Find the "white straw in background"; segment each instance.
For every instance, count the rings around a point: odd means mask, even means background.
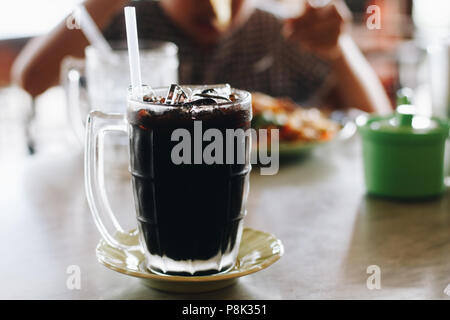
[[[132,93],[133,97],[141,101],[143,97],[142,92],[142,85],[140,64],[139,49],[138,40],[136,19],[135,8],[129,6],[124,8],[126,28],[127,40],[129,59],[130,70],[130,74],[132,89]]]
[[[91,16],[83,5],[80,5],[77,9],[79,13],[80,23],[81,29],[88,40],[93,47],[100,52],[101,55],[112,61],[117,60],[113,53],[112,49],[93,20]]]

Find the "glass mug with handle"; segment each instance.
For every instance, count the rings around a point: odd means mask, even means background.
[[[99,110],[109,113],[125,113],[126,99],[127,93],[126,89],[129,83],[128,56],[126,42],[112,42],[113,54],[113,59],[108,59],[92,46],[88,46],[85,50],[85,59],[69,57],[62,62],[61,80],[65,90],[68,109],[69,122],[79,141],[84,144],[85,132],[85,120],[90,110]],[[155,87],[160,87],[176,83],[178,79],[178,49],[176,45],[170,42],[154,41],[141,41],[140,51],[143,82]]]
[[[250,155],[251,136],[247,134],[236,134],[229,143],[223,144],[215,151],[234,161],[217,161],[212,163],[189,161],[180,162],[174,158],[174,148],[179,144],[174,137],[181,128],[182,136],[189,136],[192,142],[185,151],[191,161],[199,155],[196,143],[193,139],[198,139],[212,131],[225,137],[227,132],[248,133],[252,116],[250,93],[232,88],[234,100],[225,102],[186,107],[175,105],[138,101],[129,95],[127,116],[92,111],[88,117],[85,164],[85,175],[87,198],[96,224],[103,238],[110,246],[122,250],[140,250],[144,252],[147,268],[153,272],[169,275],[197,276],[229,271],[235,264],[243,229],[243,219],[246,213],[246,203],[249,189]],[[123,241],[127,237],[111,210],[102,181],[103,138],[106,132],[125,131],[129,139],[129,169],[131,174],[138,228],[140,245],[130,245]],[[156,96],[165,96],[168,88],[154,89]],[[210,142],[203,140],[200,146],[204,151]],[[236,158],[239,154],[243,155],[241,162]],[[194,90],[199,87],[189,86]]]

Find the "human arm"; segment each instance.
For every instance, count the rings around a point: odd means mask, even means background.
[[[391,112],[391,105],[379,79],[346,30],[350,15],[345,5],[341,0],[336,0],[322,8],[314,8],[307,3],[304,13],[296,18],[285,20],[283,32],[287,39],[296,43],[302,48],[311,51],[324,60],[330,65],[334,79],[335,91],[341,106],[358,108],[368,112],[374,112],[382,114]]]
[[[24,48],[16,59],[13,65],[11,74],[13,83],[21,87],[33,96],[37,96],[50,87],[58,83],[61,62],[65,56],[84,57],[84,49],[89,43],[80,29],[69,29],[66,24],[66,18],[63,21],[47,34],[31,40]],[[112,19],[130,0],[85,0],[84,5],[89,13],[100,29],[108,25]]]

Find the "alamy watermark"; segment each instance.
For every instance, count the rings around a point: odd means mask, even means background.
[[[69,30],[80,29],[81,29],[81,10],[78,6],[77,8],[75,8],[73,12],[66,18],[65,22],[66,26]]]
[[[367,288],[367,289],[372,290],[377,289],[377,290],[381,289],[381,270],[379,266],[377,265],[371,265],[367,267],[366,272],[366,273],[371,275],[367,278],[366,284]]]
[[[81,268],[77,265],[70,265],[66,268],[66,272],[69,276],[67,277],[66,284],[67,289],[72,290],[81,290]]]
[[[261,175],[273,175],[277,173],[279,168],[279,129],[273,129],[270,130],[262,129],[257,130],[252,128],[245,130],[241,128],[235,129],[226,129],[225,132],[215,128],[209,128],[203,132],[202,127],[202,121],[194,121],[193,136],[189,130],[183,128],[179,128],[173,131],[171,137],[171,141],[179,142],[172,148],[171,155],[171,160],[175,165],[188,164],[205,164],[209,165],[216,164],[239,164],[243,165],[248,163],[261,165],[260,171]],[[251,141],[257,141],[258,148],[251,154]]]
[[[450,284],[448,284],[448,285],[444,290],[444,294],[447,294],[445,295],[450,296]]]
[[[380,6],[376,5],[369,5],[366,10],[366,12],[368,15],[366,22],[366,25],[369,30],[378,30],[382,28],[381,23],[381,10]],[[81,10],[78,6],[66,19],[66,27],[70,30],[77,29],[81,29]]]
[[[367,7],[366,13],[369,15],[366,21],[366,25],[369,30],[378,30],[382,28],[381,23],[381,8],[377,5],[371,5]]]

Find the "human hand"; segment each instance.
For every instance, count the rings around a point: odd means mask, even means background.
[[[328,60],[332,60],[336,59],[342,54],[339,45],[339,37],[344,32],[345,26],[351,19],[351,14],[345,3],[341,0],[333,0],[328,2],[325,6],[319,7],[314,7],[307,0],[304,12],[298,17],[285,20],[283,27],[283,35],[288,39],[297,43],[304,48],[316,54],[322,58]]]

